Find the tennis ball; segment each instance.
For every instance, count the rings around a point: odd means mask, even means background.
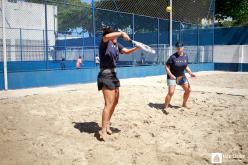
[[[167,6],[166,8],[166,12],[171,12],[172,8],[171,6]]]

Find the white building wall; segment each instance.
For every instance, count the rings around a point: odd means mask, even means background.
[[[43,4],[31,3],[18,1],[17,3],[10,2],[6,2],[5,10],[6,12],[6,27],[9,28],[13,28],[34,29],[45,29],[45,5]],[[54,19],[56,19],[57,11],[57,6],[47,5],[47,16],[48,22],[47,20],[49,30],[57,30],[55,25],[54,23]]]
[[[214,60],[212,60],[216,63],[248,63],[248,45],[215,45],[214,48]]]
[[[18,1],[17,3],[11,2],[6,1],[5,5],[5,10],[6,16],[5,20],[6,28],[6,40],[10,40],[10,44],[7,49],[12,52],[7,52],[8,58],[9,61],[13,61],[20,60],[20,39],[22,39],[22,44],[24,45],[23,50],[23,60],[27,60],[35,54],[41,58],[35,58],[38,60],[44,60],[44,52],[43,48],[45,32],[45,5],[41,4],[22,2]],[[49,46],[55,46],[55,38],[54,31],[57,31],[57,6],[47,5],[47,26],[49,31],[48,40]],[[33,46],[37,46],[38,52],[35,52],[35,47],[34,49],[30,48]],[[0,41],[2,37],[2,29],[0,29]],[[0,20],[2,26],[2,16]]]

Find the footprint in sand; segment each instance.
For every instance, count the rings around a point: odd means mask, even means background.
[[[148,120],[144,120],[143,123],[146,124],[150,124],[152,122]]]

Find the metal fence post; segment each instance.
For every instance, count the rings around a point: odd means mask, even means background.
[[[160,33],[160,28],[159,30],[160,25],[159,18],[157,18],[157,30],[158,28],[157,33],[157,63],[159,63],[159,56],[158,49],[159,51],[159,46],[160,40],[159,42],[160,38],[160,35],[159,37]]]
[[[197,56],[196,63],[199,63],[200,62],[199,57],[200,57],[199,46],[199,24],[197,24]]]
[[[56,43],[54,47],[54,59],[56,62],[57,58],[57,43]],[[58,36],[58,33],[55,33],[55,38],[57,42]]]
[[[45,46],[46,48],[45,41],[45,30],[41,30],[43,31],[43,48],[44,58],[44,62],[46,58],[46,51]]]
[[[64,58],[66,61],[67,57],[67,38],[65,33],[65,58]]]
[[[182,36],[181,30],[182,32],[181,25],[182,23],[180,21],[179,30],[179,41],[182,42],[182,40],[181,37],[182,39],[181,34]]]
[[[213,60],[214,56],[213,58],[214,55],[214,51],[215,39],[215,23],[214,25],[215,19],[215,0],[213,0],[213,30],[212,43],[212,62],[211,60],[212,64],[214,62]]]
[[[83,31],[83,37],[82,41],[83,41],[82,54],[82,58],[84,62],[84,51],[85,47],[84,36],[85,38],[84,33],[84,29]]]
[[[46,58],[46,70],[48,67],[48,32],[47,17],[47,0],[45,0],[45,44],[46,42],[45,47],[46,55],[45,60]]]
[[[170,56],[172,53],[172,48],[173,50],[172,46],[173,38],[172,39],[173,31],[173,19],[172,21],[173,17],[172,13],[173,11],[172,0],[170,0],[170,5],[171,9],[170,14]]]
[[[20,56],[22,62],[23,60],[23,48],[22,35],[22,29],[20,27]]]
[[[135,17],[133,13],[132,16],[132,39],[135,40]],[[135,61],[134,56],[132,56],[132,64],[134,65],[135,64],[134,61],[134,59]]]
[[[93,35],[94,49],[93,47],[94,55],[94,59],[93,60],[95,67],[97,66],[96,63],[95,59],[96,61],[96,34],[95,19],[95,11],[94,0],[92,0],[92,20],[93,26],[92,24],[93,28]]]

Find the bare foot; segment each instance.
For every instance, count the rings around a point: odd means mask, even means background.
[[[189,107],[185,104],[184,104],[181,106],[187,109],[190,109],[190,107]]]
[[[107,128],[107,132],[110,136],[112,133],[112,132],[109,125]]]
[[[107,141],[107,132],[104,131],[104,133],[101,129],[99,132],[100,138],[101,139],[104,141]]]
[[[170,114],[169,113],[167,109],[168,108],[165,108],[161,111],[166,115]]]

